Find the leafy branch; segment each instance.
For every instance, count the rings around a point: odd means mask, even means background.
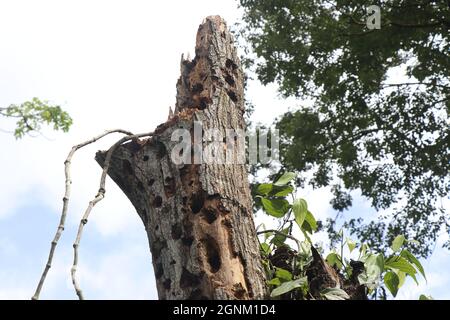
[[[338,233],[340,248],[333,250],[323,259],[311,241],[312,234],[317,230],[317,222],[309,210],[305,199],[295,199],[295,188],[290,184],[296,177],[295,173],[286,172],[273,183],[262,183],[254,187],[254,194],[255,206],[267,214],[275,217],[283,221],[278,229],[273,229],[258,231],[257,235],[264,235],[264,241],[260,243],[262,258],[271,291],[271,297],[278,299],[324,299],[331,300],[366,299],[368,295],[374,298],[386,298],[386,289],[395,297],[408,276],[418,283],[416,274],[420,273],[426,281],[425,271],[419,260],[406,248],[409,243],[415,243],[414,239],[409,241],[402,235],[398,235],[391,244],[390,249],[391,253],[383,252],[375,252],[366,244],[358,244],[351,239],[345,238],[343,228]],[[304,235],[303,241],[292,235],[292,224],[293,220]],[[349,256],[358,248],[359,254],[353,260],[344,256],[344,247],[347,247]],[[297,252],[286,243],[286,239],[293,240],[297,246]],[[288,196],[292,196],[292,204],[287,200]],[[290,214],[294,214],[294,220],[289,219]],[[430,298],[422,295],[420,299]],[[329,278],[325,282],[320,279]]]
[[[12,104],[8,107],[4,108],[0,108],[0,115],[3,116],[17,119],[16,124],[16,128],[14,131],[14,136],[18,139],[22,138],[23,136],[32,132],[40,132],[42,124],[53,125],[53,130],[62,130],[64,133],[68,131],[73,122],[73,121],[67,112],[63,111],[61,107],[57,105],[52,105],[47,101],[42,101],[35,97],[31,101],[27,101],[19,105]]]

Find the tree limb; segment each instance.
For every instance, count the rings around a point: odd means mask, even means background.
[[[77,234],[76,239],[73,245],[74,251],[74,256],[73,265],[71,269],[71,273],[72,281],[76,293],[80,300],[83,300],[84,298],[83,294],[78,282],[76,275],[78,264],[78,250],[80,243],[84,227],[87,223],[91,212],[94,206],[105,197],[106,188],[105,190],[106,178],[110,164],[112,155],[117,148],[125,142],[134,139],[139,139],[137,138],[152,136],[154,133],[144,133],[142,134],[132,135],[128,135],[122,138],[118,141],[108,150],[104,164],[102,174],[101,176],[99,189],[94,199],[90,201],[86,210],[81,220],[79,225]]]
[[[46,278],[48,272],[51,267],[52,262],[54,254],[58,241],[60,238],[64,229],[67,212],[71,190],[71,186],[72,182],[71,177],[71,162],[74,155],[77,150],[95,142],[104,137],[110,134],[115,133],[122,133],[127,135],[131,135],[130,131],[126,131],[121,129],[116,129],[112,130],[109,130],[91,139],[79,144],[73,146],[66,159],[64,163],[65,169],[65,193],[63,199],[63,206],[62,210],[59,224],[57,228],[56,233],[52,241],[47,263],[46,264],[43,272],[35,292],[31,300],[38,300],[41,290]]]

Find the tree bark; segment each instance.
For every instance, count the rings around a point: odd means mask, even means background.
[[[260,299],[266,297],[266,285],[252,213],[252,201],[249,188],[247,167],[244,163],[238,164],[193,163],[175,164],[170,157],[179,142],[171,140],[172,133],[178,129],[185,129],[194,134],[194,121],[201,122],[203,130],[215,128],[226,138],[226,129],[245,130],[243,74],[232,38],[223,19],[217,16],[210,16],[199,26],[196,42],[195,57],[193,61],[181,59],[181,76],[177,83],[177,95],[175,112],[166,123],[158,126],[153,137],[145,140],[136,140],[119,147],[113,155],[109,175],[123,191],[135,207],[145,226],[152,256],[159,299]],[[104,162],[105,152],[97,152],[96,159],[101,166]],[[206,149],[211,143],[203,138],[197,146]],[[221,147],[225,150],[229,147],[224,140]]]

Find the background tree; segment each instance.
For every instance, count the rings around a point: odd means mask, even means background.
[[[72,120],[68,113],[62,110],[61,106],[52,105],[47,101],[42,101],[35,97],[31,101],[27,101],[19,105],[13,104],[5,108],[0,108],[0,115],[6,117],[17,119],[16,124],[16,128],[14,131],[14,136],[18,139],[23,137],[23,136],[32,132],[40,132],[42,124],[52,125],[54,130],[62,130],[63,132],[67,132],[72,124]]]
[[[360,190],[376,210],[390,209],[379,220],[366,223],[361,219],[347,221],[346,226],[363,240],[376,247],[383,243],[390,243],[397,233],[419,240],[420,245],[413,245],[413,250],[423,256],[429,254],[439,232],[443,228],[449,232],[449,221],[439,200],[448,195],[450,162],[449,148],[450,70],[449,42],[450,6],[449,1],[381,1],[241,0],[240,4],[244,10],[245,28],[241,31],[256,55],[254,66],[259,79],[264,84],[276,82],[283,97],[294,96],[309,101],[301,109],[284,114],[276,123],[282,135],[281,162],[286,169],[306,173],[303,180],[315,187],[330,186],[334,196],[331,202],[333,208],[341,212],[352,205],[351,191]],[[381,7],[381,28],[371,30],[366,27],[367,9],[371,4]],[[328,228],[333,236],[334,221],[329,221]]]

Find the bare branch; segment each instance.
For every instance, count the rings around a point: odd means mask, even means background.
[[[58,242],[61,236],[64,229],[71,189],[72,180],[71,179],[71,161],[73,157],[75,152],[81,148],[93,143],[106,136],[113,133],[120,133],[125,134],[128,136],[133,134],[129,132],[121,129],[116,129],[112,130],[109,130],[104,133],[84,142],[77,145],[73,146],[66,159],[64,163],[65,169],[65,192],[63,200],[63,206],[62,210],[59,224],[57,228],[56,233],[52,241],[47,263],[46,264],[43,272],[35,292],[31,300],[38,300],[42,288],[46,278],[48,272],[51,267],[52,262],[55,250]]]
[[[443,85],[430,82],[408,82],[404,83],[389,83],[381,84],[381,89],[382,89],[390,87],[398,87],[414,85],[419,85],[432,86],[446,88],[450,87],[447,85]]]
[[[106,176],[108,172],[111,160],[112,155],[117,148],[124,143],[130,140],[134,139],[138,139],[144,137],[152,136],[154,133],[142,133],[144,134],[130,135],[126,136],[122,138],[113,145],[107,152],[100,181],[99,189],[94,199],[90,201],[86,210],[81,220],[79,225],[77,234],[76,239],[73,245],[74,251],[74,256],[73,265],[71,269],[72,282],[77,295],[81,301],[84,297],[76,276],[78,265],[78,257],[79,253],[78,250],[80,243],[84,227],[87,223],[91,212],[94,206],[104,198],[106,190],[105,187],[106,180]]]

